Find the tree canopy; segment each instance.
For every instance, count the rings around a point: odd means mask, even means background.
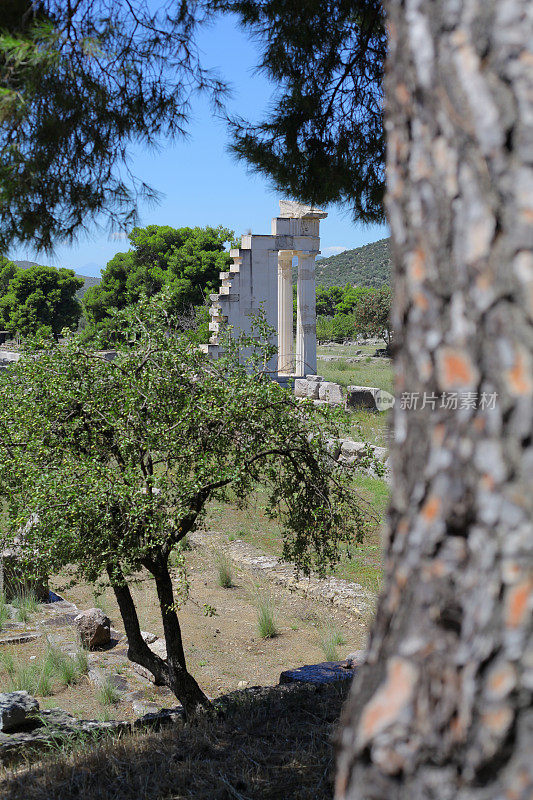
[[[366,222],[381,221],[383,216],[384,168],[384,139],[382,97],[383,65],[386,47],[383,10],[379,0],[336,0],[330,3],[319,0],[293,0],[289,3],[281,3],[277,0],[213,0],[214,7],[237,14],[242,24],[261,47],[262,55],[259,67],[279,88],[267,119],[257,124],[237,117],[230,120],[234,140],[233,151],[256,169],[269,177],[280,190],[289,192],[302,201],[318,204],[340,202],[348,206],[356,219]]]
[[[113,316],[116,327],[127,334],[117,346],[117,358],[110,363],[74,335],[65,344],[36,351],[21,359],[3,379],[0,413],[0,496],[5,497],[11,537],[26,527],[25,550],[29,562],[52,574],[73,563],[79,576],[92,582],[105,575],[116,594],[129,643],[129,655],[172,689],[189,713],[208,702],[186,668],[176,603],[169,572],[169,559],[179,542],[203,520],[208,500],[230,501],[229,490],[244,504],[259,483],[266,488],[270,513],[279,517],[284,533],[283,554],[306,572],[312,567],[321,572],[337,558],[342,543],[360,540],[365,521],[352,493],[350,471],[329,456],[328,441],[341,434],[331,412],[319,412],[311,402],[302,404],[262,372],[272,353],[263,324],[258,321],[257,339],[227,340],[224,357],[212,363],[185,334],[178,335],[167,294],[138,302]],[[141,637],[136,610],[127,583],[143,567],[154,576],[159,597],[168,654],[166,662],[152,653]],[[245,345],[253,353],[245,364],[239,363],[238,350]],[[34,524],[27,525],[30,511]]]
[[[78,0],[74,4],[55,0],[4,0],[0,18],[0,250],[18,241],[49,249],[100,220],[125,228],[136,221],[138,198],[157,198],[157,192],[131,174],[128,164],[129,146],[133,141],[154,147],[162,135],[176,137],[186,132],[191,100],[198,91],[206,93],[221,113],[226,86],[214,73],[202,66],[196,41],[198,27],[220,12],[234,13],[259,42],[263,53],[260,66],[280,88],[267,121],[254,125],[242,119],[231,119],[234,152],[273,180],[276,186],[307,202],[347,202],[358,220],[375,221],[382,218],[384,139],[382,117],[382,78],[385,41],[381,4],[376,0],[323,2],[319,0],[297,0],[289,4],[266,0],[200,0],[190,3],[173,0],[151,5],[145,0]]]
[[[86,291],[83,301],[89,323],[101,327],[110,323],[112,309],[122,309],[133,303],[137,303],[142,295],[153,296],[167,286],[172,309],[182,312],[189,307],[201,305],[210,291],[215,291],[219,282],[219,272],[226,270],[231,261],[225,245],[233,240],[234,232],[222,227],[175,228],[168,226],[150,225],[144,228],[134,228],[128,237],[132,247],[128,252],[116,254],[108,263],[102,275],[102,282]]]
[[[216,103],[224,88],[220,81],[200,64],[193,32],[207,13],[203,3],[172,0],[155,4],[157,10],[144,0],[81,0],[65,3],[60,0],[3,0],[0,16],[0,211],[1,218],[0,251],[19,240],[49,250],[60,240],[69,240],[92,222],[106,219],[112,224],[129,225],[135,220],[137,197],[156,197],[155,191],[131,175],[127,161],[128,145],[133,141],[150,147],[161,135],[176,136],[185,130],[191,96],[204,90]]]
[[[20,269],[4,258],[4,265],[0,265],[0,328],[25,336],[38,333],[58,336],[64,327],[71,328],[77,325],[81,312],[81,307],[74,294],[83,286],[83,280],[75,276],[74,270],[35,265],[27,269]]]
[[[391,308],[391,291],[389,287],[381,287],[380,289],[374,290],[368,290],[361,298],[354,308],[354,319],[357,332],[365,336],[376,336],[383,339],[388,348],[392,341]]]

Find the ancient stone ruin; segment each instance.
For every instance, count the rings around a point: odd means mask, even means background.
[[[211,337],[209,344],[202,347],[213,358],[219,357],[220,349],[219,334],[224,326],[232,327],[233,335],[241,333],[250,334],[253,316],[263,309],[267,323],[276,330],[275,344],[278,352],[267,367],[273,377],[281,380],[317,373],[316,335],[315,259],[320,250],[319,223],[328,215],[324,211],[292,201],[280,200],[280,216],[272,219],[271,235],[242,235],[241,247],[230,251],[233,263],[228,272],[221,273],[221,285],[218,293],[211,295],[210,324]],[[292,270],[294,257],[297,259],[297,305],[296,346],[294,346],[293,313],[293,287]]]

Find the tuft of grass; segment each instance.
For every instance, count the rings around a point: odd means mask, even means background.
[[[105,590],[99,590],[95,588],[93,591],[94,605],[98,608],[105,614],[109,616],[109,607],[106,599]]]
[[[46,659],[27,665],[17,667],[17,665],[9,676],[9,687],[11,691],[25,691],[32,695],[45,696],[50,696],[52,693],[52,686],[53,670],[51,664]]]
[[[0,631],[2,630],[5,623],[10,617],[9,609],[7,606],[3,593],[0,593]]]
[[[97,694],[97,699],[100,704],[104,706],[116,705],[120,700],[120,693],[107,678],[106,681],[99,687]]]
[[[10,679],[15,674],[16,670],[15,660],[13,654],[8,651],[2,651],[0,654],[0,667],[6,674]]]
[[[67,686],[77,684],[83,675],[87,673],[88,669],[88,660],[85,651],[79,649],[74,657],[68,655],[57,648],[49,646],[45,658],[50,664],[53,672],[62,683]]]
[[[333,626],[323,628],[320,641],[320,646],[325,656],[327,661],[335,661],[339,660],[339,655],[337,649],[338,646],[346,645],[346,640],[342,632],[337,629]]]
[[[217,583],[223,588],[230,588],[233,586],[232,569],[230,559],[223,553],[219,553],[217,557]]]
[[[53,670],[48,665],[45,658],[41,665],[35,665],[36,671],[36,675],[35,694],[42,697],[47,697],[53,695],[53,685],[52,681],[53,677]]]
[[[32,590],[24,590],[18,594],[12,601],[12,605],[17,609],[17,619],[22,622],[27,622],[30,618],[32,614],[36,613],[39,609],[39,602],[35,594]]]
[[[32,695],[35,694],[36,689],[37,677],[36,665],[31,665],[16,667],[13,673],[10,677],[9,684],[10,691],[25,691]]]
[[[280,633],[275,623],[273,606],[270,598],[258,597],[257,604],[257,626],[260,637],[264,639],[274,638]]]
[[[79,648],[74,656],[74,660],[78,674],[80,677],[88,673],[89,668],[89,664],[87,652],[84,648]]]

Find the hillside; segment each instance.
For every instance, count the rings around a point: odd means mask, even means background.
[[[83,279],[85,285],[76,293],[76,297],[80,300],[89,288],[100,283],[101,279],[98,277],[76,274],[76,277]],[[21,260],[23,261],[12,261],[16,266],[23,269],[27,269],[38,264],[35,262]]]
[[[379,287],[390,283],[391,264],[388,238],[357,248],[345,251],[337,255],[318,260],[316,264],[316,283],[329,287],[335,285],[343,286],[347,283],[360,286]]]

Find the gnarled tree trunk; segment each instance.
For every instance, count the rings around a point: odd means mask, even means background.
[[[340,736],[336,797],[348,800],[457,800],[529,800],[533,795],[533,662],[531,613],[533,592],[533,51],[533,6],[530,0],[388,0],[389,62],[386,88],[388,149],[388,216],[392,233],[395,274],[393,324],[397,346],[393,460],[394,478],[386,555],[386,584],[371,637],[368,663],[355,680]]]

